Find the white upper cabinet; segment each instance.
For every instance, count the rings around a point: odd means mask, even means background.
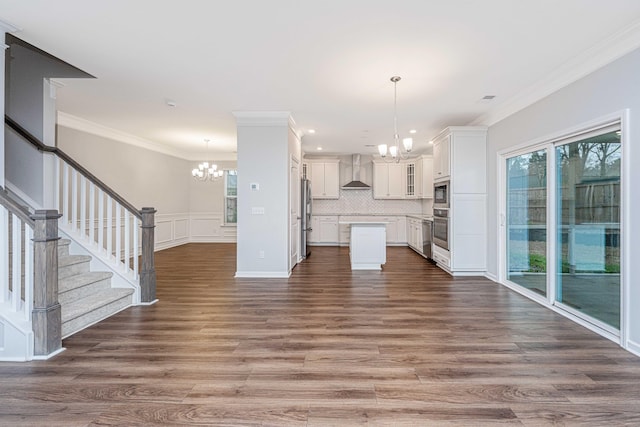
[[[373,197],[377,199],[401,199],[405,198],[405,185],[404,181],[405,175],[405,165],[401,163],[395,163],[373,162],[373,176],[374,180],[373,191]]]
[[[328,160],[321,162],[310,162],[309,164],[311,172],[310,176],[312,193],[312,197],[318,199],[339,199],[339,161]]]
[[[427,156],[422,156],[415,158],[401,161],[398,163],[385,163],[384,161],[374,160],[373,165],[373,195],[374,199],[399,199],[432,198],[433,196],[432,157]]]
[[[436,181],[440,179],[448,178],[450,175],[450,161],[451,139],[450,135],[446,134],[434,141],[433,152],[433,176]]]
[[[418,188],[417,177],[420,161],[417,159],[412,161],[408,161],[405,165],[405,194],[406,198],[418,198]]]
[[[415,196],[418,198],[433,199],[433,158],[429,156],[422,156],[415,160]]]

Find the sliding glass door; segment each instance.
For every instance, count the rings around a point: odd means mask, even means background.
[[[507,279],[538,294],[546,296],[547,292],[547,161],[546,150],[540,150],[507,158],[507,174],[506,216],[507,230]]]
[[[556,266],[556,302],[604,323],[616,329],[620,328],[620,197],[621,155],[620,132],[613,131],[557,146],[556,151],[557,178],[556,191],[557,221],[556,230],[557,257]]]
[[[568,136],[503,155],[504,209],[504,233],[503,272],[508,284],[544,304],[557,307],[567,314],[596,327],[610,336],[619,336],[621,327],[621,193],[622,151],[620,123],[614,122]]]

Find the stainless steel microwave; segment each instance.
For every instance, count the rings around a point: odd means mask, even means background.
[[[434,202],[433,207],[439,209],[448,209],[450,206],[449,197],[450,199],[450,183],[451,182],[447,181],[440,182],[434,183]]]

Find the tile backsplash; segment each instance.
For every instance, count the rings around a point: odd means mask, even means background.
[[[336,214],[340,215],[359,214],[416,214],[431,213],[428,206],[433,204],[430,200],[388,200],[374,199],[372,193],[372,189],[364,190],[344,190],[340,189],[339,199],[335,200],[314,199],[313,204],[313,212],[315,215],[322,214]]]

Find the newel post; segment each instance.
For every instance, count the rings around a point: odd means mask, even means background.
[[[31,217],[35,222],[33,243],[34,247],[34,304],[32,314],[32,319],[34,335],[34,356],[40,356],[49,355],[62,348],[61,329],[61,307],[58,301],[58,220],[61,216],[57,210],[36,210]]]
[[[157,211],[151,207],[143,207],[140,212],[142,216],[141,226],[142,232],[141,240],[142,244],[142,261],[140,277],[141,295],[141,303],[150,303],[156,301],[156,279],[154,255],[154,235],[155,223],[154,216]]]

